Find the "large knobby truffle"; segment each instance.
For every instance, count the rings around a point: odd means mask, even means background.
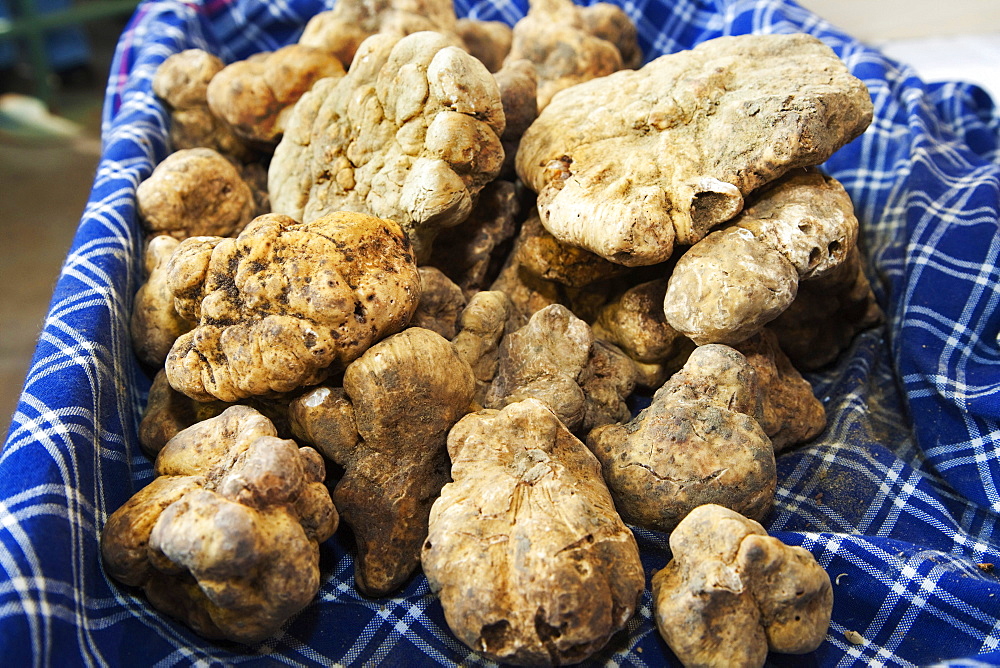
[[[819,164],[844,144],[862,133],[871,120],[873,106],[868,92],[828,47],[810,35],[799,34],[720,37],[683,52],[662,56],[636,71],[623,71],[577,85],[556,96],[522,137],[517,159],[518,176],[537,193],[542,223],[560,240],[586,248],[612,261],[630,265],[649,265],[668,259],[676,241],[688,245],[702,238],[712,226],[734,217],[742,208],[744,195],[796,167]]]
[[[251,408],[236,405],[218,416],[185,429],[170,440],[157,457],[155,468],[158,477],[109,517],[102,534],[101,549],[107,573],[124,584],[143,588],[154,607],[181,619],[201,635],[253,644],[275,633],[280,625],[312,601],[320,585],[318,544],[333,535],[339,518],[323,482],[325,471],[321,456],[311,448],[299,448],[294,441],[277,439],[272,423]]]
[[[590,433],[586,442],[599,459],[617,507],[626,521],[661,531],[671,531],[689,511],[705,503],[718,503],[755,518],[763,518],[772,506],[776,484],[775,459],[771,442],[754,417],[760,415],[760,393],[753,368],[740,353],[726,346],[712,344],[695,349],[682,369],[654,394],[651,405],[627,424],[601,426]]]
[[[673,559],[652,578],[656,623],[663,638],[685,666],[755,668],[764,666],[768,651],[803,655],[816,649],[824,640],[831,618],[833,594],[829,576],[806,549],[787,545],[768,535],[759,523],[718,505],[704,505],[692,511],[675,529],[669,539]]]
[[[789,307],[796,296],[800,281],[819,280],[845,262],[856,245],[858,225],[850,198],[838,181],[813,170],[797,170],[752,195],[749,205],[726,229],[713,233],[690,248],[678,261],[671,275],[663,303],[666,319],[673,327],[698,343],[720,342],[732,345],[751,336]]]
[[[365,39],[346,77],[321,81],[297,103],[269,169],[269,188],[273,210],[308,222],[334,210],[361,211],[400,222],[422,263],[430,256],[431,246],[440,229],[456,225],[467,219],[479,190],[497,176],[504,158],[499,138],[504,129],[504,116],[497,82],[482,63],[434,32],[419,32],[403,38],[383,33]]]
[[[319,383],[335,369],[342,369],[376,341],[405,327],[419,300],[419,275],[406,237],[394,222],[356,213],[339,212],[303,225],[288,217],[274,214],[258,217],[238,238],[219,240],[196,238],[181,244],[170,263],[171,282],[179,312],[198,319],[198,327],[176,339],[165,366],[171,386],[195,399],[233,401],[253,395],[291,391],[301,386]]]
[[[634,537],[619,517],[601,476],[598,462],[543,403],[530,398],[497,411],[486,410],[466,416],[452,430],[448,439],[453,481],[444,487],[431,512],[430,526],[421,561],[431,587],[439,595],[449,627],[463,643],[497,661],[526,665],[548,665],[580,662],[605,645],[611,635],[621,629],[634,612],[644,586],[644,575]]]
[[[379,342],[348,367],[344,375],[343,395],[333,392],[326,395],[307,395],[293,406],[293,424],[346,470],[334,491],[334,499],[344,521],[352,528],[359,547],[354,576],[359,591],[371,596],[384,596],[400,586],[417,568],[431,506],[449,477],[446,437],[453,424],[469,410],[476,384],[471,370],[441,335],[415,326]],[[350,424],[357,429],[357,440],[352,443]]]

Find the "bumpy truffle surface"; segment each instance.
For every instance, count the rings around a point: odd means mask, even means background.
[[[817,280],[830,273],[846,260],[857,244],[858,225],[850,198],[839,183],[815,170],[796,170],[752,195],[747,208],[737,216],[725,230],[713,233],[696,244],[681,257],[672,273],[664,300],[665,315],[671,325],[699,343],[717,342],[733,344],[751,336],[789,307],[797,292],[800,281]]]
[[[571,86],[618,71],[624,67],[623,56],[629,58],[628,68],[637,66],[641,56],[637,42],[635,27],[620,8],[603,2],[590,7],[579,7],[570,0],[533,0],[527,15],[515,24],[509,60],[525,59],[531,61],[538,71],[538,108],[543,110],[556,93]]]
[[[481,191],[476,204],[467,220],[438,238],[435,244],[430,264],[437,267],[456,283],[469,299],[480,290],[485,290],[499,273],[509,241],[517,231],[516,224],[520,209],[514,182],[498,180],[486,185]]]
[[[605,645],[611,635],[621,629],[634,612],[645,583],[635,539],[619,517],[601,477],[598,462],[543,403],[530,399],[496,410],[486,410],[466,416],[452,430],[448,439],[453,481],[446,485],[431,512],[430,527],[420,560],[432,588],[440,597],[449,627],[463,643],[497,661],[525,665],[553,665],[580,662]]]
[[[171,439],[156,458],[157,478],[107,519],[100,544],[107,573],[124,584],[142,587],[154,606],[182,620],[203,636],[252,643],[265,639],[312,600],[319,588],[319,543],[333,535],[339,518],[323,482],[325,471],[321,456],[311,448],[299,448],[294,441],[277,439],[272,423],[251,408],[236,405],[218,416],[184,430]]]
[[[380,32],[399,37],[422,31],[436,31],[449,37],[449,43],[461,44],[460,38],[451,34],[457,29],[454,8],[452,0],[338,0],[333,9],[316,14],[308,22],[300,39],[299,44],[329,51],[338,57],[345,67],[350,66],[359,47],[366,38]]]
[[[847,347],[858,333],[881,323],[884,316],[865,273],[860,253],[856,246],[842,264],[818,278],[801,282],[796,298],[789,307],[767,326],[777,335],[782,348],[797,367],[807,371],[817,369],[834,361]]]
[[[505,337],[500,348],[498,372],[487,394],[485,407],[498,408],[532,397],[538,399],[550,408],[571,431],[578,429],[583,422],[586,409],[586,396],[579,383],[590,357],[593,336],[589,326],[570,312],[566,307],[556,304],[545,308],[533,315],[528,324]]]
[[[256,54],[248,59],[230,64],[213,77],[207,89],[207,102],[212,113],[226,123],[243,140],[262,147],[273,147],[281,137],[287,117],[296,101],[320,79],[326,77],[338,78],[344,76],[344,68],[336,57],[323,50],[292,44],[273,52]]]
[[[352,527],[359,549],[354,574],[358,589],[369,596],[384,596],[399,587],[417,568],[431,505],[450,476],[445,440],[452,425],[469,410],[475,389],[473,372],[441,335],[415,326],[379,342],[349,366],[344,375],[343,394],[308,395],[295,405],[293,419],[299,431],[311,436],[318,447],[333,457],[346,471],[334,490],[334,499],[344,521]],[[357,441],[349,434],[352,423],[357,431]]]
[[[232,164],[216,151],[206,148],[193,148],[175,152],[162,161],[138,187],[136,193],[138,213],[147,232],[172,236],[179,239],[204,235],[227,236],[239,231],[251,220],[255,207],[253,193]]]
[[[770,537],[760,524],[719,505],[705,505],[693,510],[669,536],[673,560],[652,578],[656,623],[666,642],[685,666],[757,668],[764,665],[768,650],[800,655],[815,650],[825,638],[832,612],[833,594],[829,576],[808,551]]]
[[[818,435],[826,427],[826,414],[822,403],[815,397],[811,386],[795,368],[781,349],[776,336],[769,330],[765,330],[736,346],[754,369],[761,389],[762,410],[759,422],[771,441],[776,453],[790,447],[810,440]]]
[[[209,148],[240,161],[253,159],[255,153],[221,121],[210,112],[207,99],[207,90],[211,79],[224,68],[224,63],[215,55],[200,49],[189,49],[169,56],[158,68],[152,81],[153,92],[166,103],[171,111],[170,139],[173,151],[201,147]]]
[[[580,84],[553,99],[522,137],[517,159],[518,175],[537,193],[542,222],[557,238],[626,265],[649,265],[668,259],[675,243],[691,244],[703,237],[712,226],[732,218],[743,208],[743,195],[797,167],[818,164],[865,129],[872,118],[872,101],[863,83],[851,75],[830,48],[809,35],[799,34],[723,37],[708,41],[691,50],[663,56],[635,71],[624,71]]]
[[[308,222],[334,210],[362,211],[399,222],[409,236],[421,263],[430,256],[431,246],[440,229],[456,225],[467,219],[478,191],[497,176],[504,158],[499,138],[504,129],[504,116],[497,82],[484,65],[437,33],[421,32],[402,38],[382,33],[365,40],[348,74],[340,80],[324,79],[298,102],[268,170],[272,209]]]
[[[288,391],[323,381],[331,371],[344,368],[376,341],[406,326],[419,300],[419,275],[406,237],[394,222],[356,213],[339,212],[303,225],[276,213],[257,218],[238,238],[218,241],[200,238],[188,240],[192,253],[185,253],[183,242],[170,263],[171,285],[182,313],[192,312],[200,324],[176,340],[165,365],[171,386],[195,399],[233,401],[249,396]]]
[[[772,506],[777,481],[772,444],[754,417],[760,415],[760,394],[753,368],[740,353],[726,346],[714,344],[696,348],[683,368],[655,393],[651,405],[628,424],[599,427],[590,433],[586,442],[599,459],[617,507],[626,521],[661,531],[671,531],[689,511],[704,503],[717,503],[756,518],[763,518]]]
[[[172,236],[161,235],[151,239],[146,248],[144,262],[147,278],[134,297],[130,329],[133,346],[137,357],[143,362],[155,368],[161,366],[176,338],[192,328],[193,323],[181,317],[175,309],[173,294],[169,287],[166,268],[170,258],[180,242]]]

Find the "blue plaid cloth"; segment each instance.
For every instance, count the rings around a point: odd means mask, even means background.
[[[874,289],[888,316],[886,326],[861,334],[837,366],[809,378],[829,411],[829,427],[813,444],[780,455],[776,505],[767,525],[773,535],[811,551],[834,580],[833,621],[824,644],[810,657],[771,656],[772,665],[827,666],[1000,665],[1000,582],[990,564],[1000,565],[1000,489],[1000,266],[1000,117],[986,93],[964,83],[924,84],[909,70],[787,0],[625,0],[648,60],[724,34],[809,32],[830,45],[872,92],[876,116],[868,131],[825,164],[855,200]],[[134,190],[166,154],[167,116],[151,92],[150,80],[159,62],[184,48],[203,47],[230,61],[295,40],[308,17],[333,3],[316,0],[208,0],[201,2],[162,1],[142,3],[120,40],[107,90],[102,159],[88,205],[54,293],[48,317],[0,461],[0,647],[5,665],[144,665],[270,663],[300,665],[380,663],[407,666],[437,663],[488,664],[449,635],[438,601],[420,574],[395,598],[371,601],[354,591],[351,552],[336,536],[321,547],[322,587],[318,599],[270,640],[253,647],[207,641],[151,608],[138,592],[111,583],[100,566],[98,535],[109,515],[152,478],[151,466],[137,447],[136,428],[150,380],[134,360],[127,330],[132,297],[141,277]],[[604,665],[659,666],[676,661],[655,630],[648,589],[634,619],[591,662]],[[527,11],[524,0],[455,0],[459,14],[513,22]],[[636,530],[648,576],[669,557],[665,534]]]

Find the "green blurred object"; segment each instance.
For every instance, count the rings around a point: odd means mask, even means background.
[[[10,0],[15,19],[0,19],[0,40],[21,38],[26,43],[28,60],[31,67],[35,96],[47,104],[51,102],[54,90],[51,81],[52,70],[44,46],[44,34],[50,30],[83,23],[97,19],[131,14],[139,3],[135,0],[96,0],[73,6],[65,10],[55,12],[41,13],[37,10],[35,0]]]

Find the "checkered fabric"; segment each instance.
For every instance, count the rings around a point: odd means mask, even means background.
[[[875,104],[875,120],[863,136],[837,153],[824,167],[845,185],[856,205],[874,289],[887,315],[887,325],[860,335],[835,367],[809,378],[828,409],[829,427],[815,442],[778,457],[779,488],[767,529],[782,540],[808,548],[834,581],[835,601],[829,636],[814,654],[804,657],[770,656],[773,665],[826,666],[1000,665],[1000,583],[989,565],[1000,564],[1000,536],[995,535],[1000,504],[1000,287],[1000,192],[1000,116],[983,91],[960,83],[925,85],[913,73],[787,0],[626,0],[623,6],[636,23],[647,60],[724,34],[809,32],[826,42],[868,86]],[[139,592],[111,583],[101,568],[97,538],[108,516],[153,477],[150,464],[137,447],[136,430],[149,380],[132,355],[127,328],[132,297],[141,278],[140,231],[134,208],[134,189],[166,154],[167,115],[151,92],[150,79],[160,61],[183,48],[204,47],[229,61],[294,41],[308,17],[332,4],[314,0],[166,0],[141,4],[121,38],[107,89],[102,159],[83,219],[66,262],[0,460],[0,650],[5,665],[348,664],[488,664],[449,634],[439,603],[420,574],[396,597],[370,601],[354,591],[351,549],[336,536],[321,547],[323,585],[317,600],[274,637],[255,647],[207,641],[149,607]],[[655,667],[676,662],[654,628],[648,589],[634,618],[590,663]],[[455,0],[459,14],[513,22],[526,12],[526,2]],[[665,534],[636,529],[648,577],[670,557]]]

